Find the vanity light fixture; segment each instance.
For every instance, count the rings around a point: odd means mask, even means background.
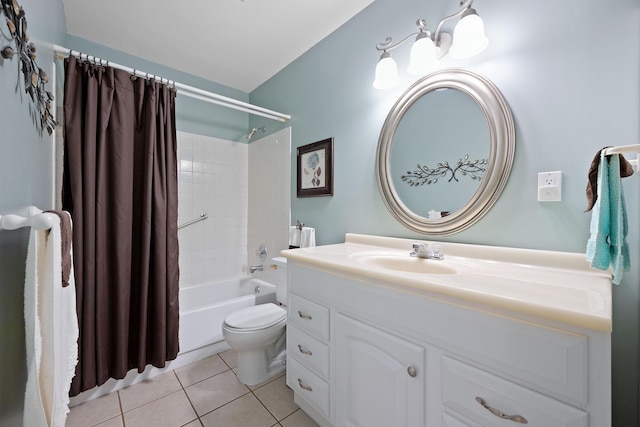
[[[376,49],[382,53],[375,70],[375,79],[372,85],[378,89],[389,89],[398,84],[399,80],[396,64],[389,52],[415,36],[415,41],[411,49],[409,66],[407,72],[413,75],[424,75],[432,71],[437,67],[439,59],[448,54],[454,58],[464,58],[473,56],[483,51],[488,46],[488,40],[485,35],[483,21],[472,7],[473,0],[461,0],[459,11],[442,19],[437,26],[433,35],[427,28],[426,21],[421,18],[416,21],[418,31],[410,34],[393,45],[391,37],[387,37],[384,43],[377,44]],[[446,21],[457,17],[461,17],[453,30],[453,36],[441,30]]]

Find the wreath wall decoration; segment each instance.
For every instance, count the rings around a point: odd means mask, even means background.
[[[36,62],[36,45],[30,41],[27,31],[27,22],[24,9],[18,4],[17,0],[1,0],[3,12],[6,18],[6,23],[9,34],[3,34],[5,39],[14,41],[15,49],[9,45],[2,46],[0,54],[3,58],[10,60],[17,55],[20,62],[21,69],[24,79],[25,92],[29,94],[39,116],[39,120],[35,120],[39,130],[46,129],[50,136],[54,130],[57,123],[51,111],[54,96],[52,92],[46,90],[45,86],[49,79],[47,74]]]

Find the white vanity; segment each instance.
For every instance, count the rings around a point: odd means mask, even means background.
[[[287,384],[295,391],[295,402],[321,426],[401,427],[406,426],[529,426],[605,427],[611,423],[611,285],[609,273],[590,269],[582,254],[442,243],[443,261],[409,257],[413,240],[349,234],[343,244],[283,251],[288,260]]]

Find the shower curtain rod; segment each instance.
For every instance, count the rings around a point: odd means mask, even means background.
[[[139,77],[148,78],[153,78],[163,83],[171,84],[176,88],[178,93],[199,100],[215,104],[282,122],[291,119],[290,115],[285,114],[247,103],[231,98],[190,86],[165,78],[122,65],[74,50],[57,45],[53,46],[55,52],[62,55],[71,55],[81,59],[122,70]]]

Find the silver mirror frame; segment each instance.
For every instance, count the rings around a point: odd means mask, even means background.
[[[412,230],[425,235],[442,236],[457,233],[476,223],[491,209],[504,189],[512,168],[515,152],[515,127],[511,111],[501,92],[490,80],[476,73],[462,69],[449,68],[432,73],[417,81],[402,94],[391,109],[382,128],[377,147],[376,170],[379,191],[385,204],[391,213],[404,225]],[[397,128],[405,113],[421,97],[432,91],[444,88],[450,88],[460,90],[473,98],[481,108],[487,120],[489,131],[490,151],[486,173],[473,197],[457,211],[443,218],[431,220],[416,214],[406,207],[395,190],[391,174],[390,161],[391,148]]]

